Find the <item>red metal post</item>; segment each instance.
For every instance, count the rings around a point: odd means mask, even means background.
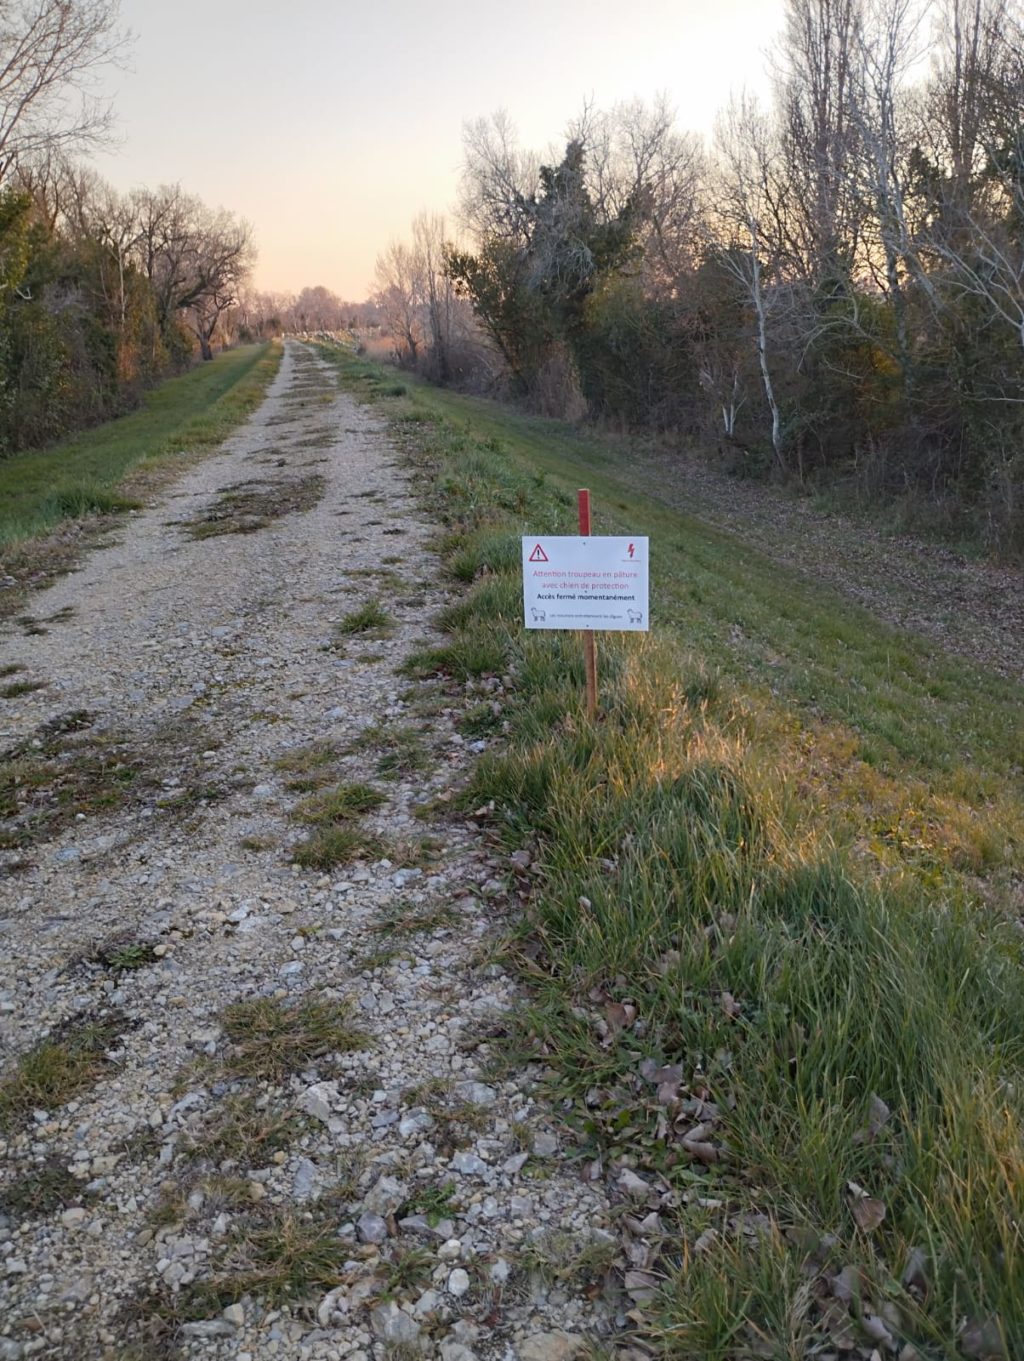
[[[593,630],[584,630],[583,635],[588,718],[595,719],[597,711],[597,668],[595,636]],[[581,537],[588,537],[591,533],[591,517],[590,494],[588,489],[579,489],[578,494],[578,508],[579,530]]]

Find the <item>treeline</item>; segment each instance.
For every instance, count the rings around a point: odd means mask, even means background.
[[[69,432],[129,410],[146,386],[191,362],[195,352],[210,358],[218,322],[236,304],[238,288],[250,269],[253,254],[248,227],[229,213],[213,210],[175,186],[120,195],[89,172],[52,159],[44,166],[21,165],[0,192],[0,446],[5,453],[45,444]]]
[[[570,129],[564,154],[544,159],[519,147],[507,119],[500,115],[467,127],[460,211],[466,241],[453,245],[438,219],[420,218],[412,244],[394,244],[378,261],[378,299],[401,357],[444,381],[470,374],[472,344],[460,303],[471,310],[478,329],[477,366],[540,411],[678,431],[713,448],[736,471],[809,483],[843,483],[871,501],[907,499],[1006,553],[1024,553],[1024,29],[1018,0],[787,0],[785,28],[772,59],[770,107],[736,99],[721,117],[711,146],[676,129],[664,103],[585,111]]]
[[[242,340],[268,339],[287,334],[337,333],[358,329],[364,333],[380,329],[381,311],[374,301],[349,302],[340,298],[324,285],[304,287],[298,294],[244,288],[239,291],[237,303],[227,320],[236,336]]]
[[[250,228],[230,213],[212,209],[177,186],[119,194],[76,160],[106,139],[112,125],[112,108],[95,97],[94,76],[121,59],[129,37],[119,30],[119,0],[13,0],[0,10],[0,456],[39,445],[130,408],[146,385],[191,361],[195,352],[211,358],[213,338],[233,308],[254,259]]]

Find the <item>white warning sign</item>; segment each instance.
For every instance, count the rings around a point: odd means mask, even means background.
[[[532,629],[564,629],[648,631],[648,538],[602,536],[590,537],[523,537],[522,543],[525,627]]]

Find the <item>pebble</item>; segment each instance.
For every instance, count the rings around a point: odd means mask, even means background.
[[[379,1244],[385,1242],[388,1236],[387,1224],[381,1216],[365,1210],[357,1221],[357,1230],[360,1241],[364,1243]]]
[[[393,1346],[410,1345],[417,1343],[420,1332],[420,1327],[411,1316],[404,1311],[392,1300],[371,1310],[370,1323],[374,1334],[384,1342]]]

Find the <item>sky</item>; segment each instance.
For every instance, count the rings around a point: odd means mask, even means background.
[[[464,122],[506,109],[524,144],[542,151],[561,142],[566,125],[587,100],[601,108],[663,92],[677,111],[679,127],[707,134],[731,90],[764,91],[765,54],[781,24],[783,0],[520,0],[515,4],[474,0],[174,0],[122,0],[122,20],[134,35],[126,70],[108,73],[105,84],[115,103],[119,145],[93,158],[97,169],[119,189],[173,183],[250,221],[260,256],[254,279],[260,288],[291,292],[320,283],[348,300],[362,300],[372,291],[374,259],[391,239],[405,239],[418,211],[449,212],[455,207]]]

